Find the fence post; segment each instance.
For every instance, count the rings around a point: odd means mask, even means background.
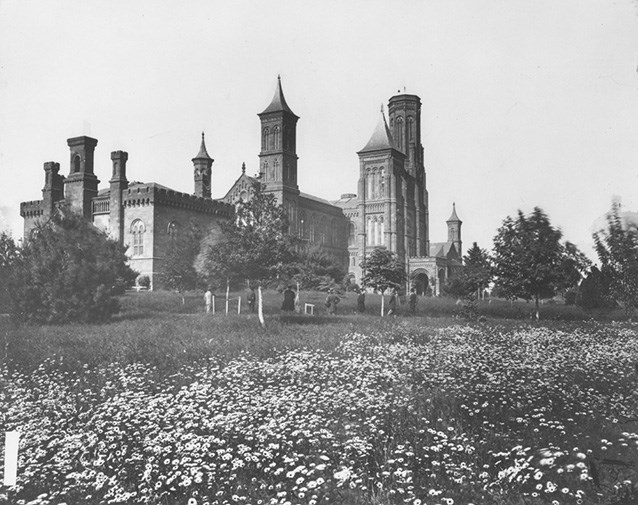
[[[212,314],[215,315],[215,304],[216,298],[213,294],[212,299]]]
[[[15,431],[5,432],[5,446],[4,469],[4,486],[15,486],[17,481],[17,464],[19,440],[19,432]]]
[[[238,303],[237,314],[239,315],[241,312],[241,296],[239,296],[238,299]]]

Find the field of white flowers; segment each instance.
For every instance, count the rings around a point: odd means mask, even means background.
[[[507,504],[638,503],[638,331],[627,325],[583,325],[564,330],[522,326],[518,328],[453,326],[420,333],[399,327],[390,334],[346,334],[334,350],[303,349],[279,350],[266,359],[246,353],[222,363],[213,357],[180,369],[178,373],[163,377],[154,366],[141,363],[103,365],[70,370],[60,358],[50,358],[33,371],[4,371],[0,379],[0,429],[21,431],[18,486],[0,489],[0,503],[21,504],[327,504]]]

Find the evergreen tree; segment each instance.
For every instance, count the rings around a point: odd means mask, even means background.
[[[124,248],[83,218],[67,212],[53,217],[50,221],[35,228],[31,238],[26,240],[20,256],[14,267],[10,282],[14,314],[21,320],[42,323],[61,323],[70,321],[95,322],[107,320],[120,309],[116,296],[123,291],[124,286],[132,284],[137,274],[128,266]]]
[[[10,290],[9,288],[10,280],[14,272],[15,265],[19,259],[20,252],[12,237],[5,231],[0,234],[0,312],[4,312],[9,310],[10,302]]]
[[[599,233],[594,234],[595,247],[600,261],[602,278],[608,278],[611,294],[615,300],[622,303],[627,313],[631,314],[638,305],[638,231],[635,225],[624,225],[620,213],[620,204],[614,203],[610,212],[607,216],[607,228]]]
[[[469,249],[464,257],[464,266],[462,276],[464,283],[468,293],[477,293],[478,297],[480,292],[488,287],[493,278],[493,271],[492,262],[490,257],[486,250],[482,249],[474,242],[472,247]]]

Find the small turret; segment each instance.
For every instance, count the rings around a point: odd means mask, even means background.
[[[124,240],[124,218],[123,195],[124,191],[128,188],[128,181],[126,177],[126,165],[128,158],[128,153],[123,151],[115,151],[110,153],[113,166],[112,173],[112,177],[110,181],[109,206],[109,229],[112,237],[122,243]]]
[[[452,213],[450,217],[446,222],[448,227],[448,243],[453,243],[458,254],[462,258],[462,248],[461,229],[462,221],[458,217],[455,207],[455,203],[453,203],[453,208]]]
[[[194,166],[195,197],[196,196],[210,199],[212,190],[212,165],[214,161],[209,155],[206,148],[204,131],[202,133],[202,138],[199,152],[196,157],[192,159]]]
[[[88,219],[92,219],[92,199],[97,196],[97,190],[99,182],[94,173],[94,151],[98,142],[97,139],[85,136],[81,136],[68,139],[67,143],[70,149],[70,171],[69,175],[64,182],[65,186],[65,199],[71,211],[81,215]]]

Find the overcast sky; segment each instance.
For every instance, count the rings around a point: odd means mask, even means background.
[[[129,151],[128,180],[156,182],[180,191],[193,192],[192,159],[198,152],[201,131],[205,131],[208,151],[213,158],[213,197],[222,197],[241,172],[242,161],[251,175],[258,171],[259,123],[257,115],[270,103],[279,73],[287,102],[300,119],[298,125],[299,183],[301,190],[333,201],[346,192],[357,192],[358,151],[366,144],[377,122],[380,105],[400,89],[422,97],[422,130],[430,204],[431,241],[444,241],[453,201],[463,224],[464,249],[476,241],[488,250],[499,225],[506,216],[541,206],[567,238],[592,256],[592,224],[609,209],[613,198],[620,198],[627,210],[638,210],[638,5],[633,0],[595,0],[287,1],[50,1],[0,0],[0,226],[21,237],[20,201],[41,199],[45,161],[59,161],[63,175],[69,174],[68,138],[85,134],[97,138],[96,173],[106,188],[111,170],[110,151]]]

